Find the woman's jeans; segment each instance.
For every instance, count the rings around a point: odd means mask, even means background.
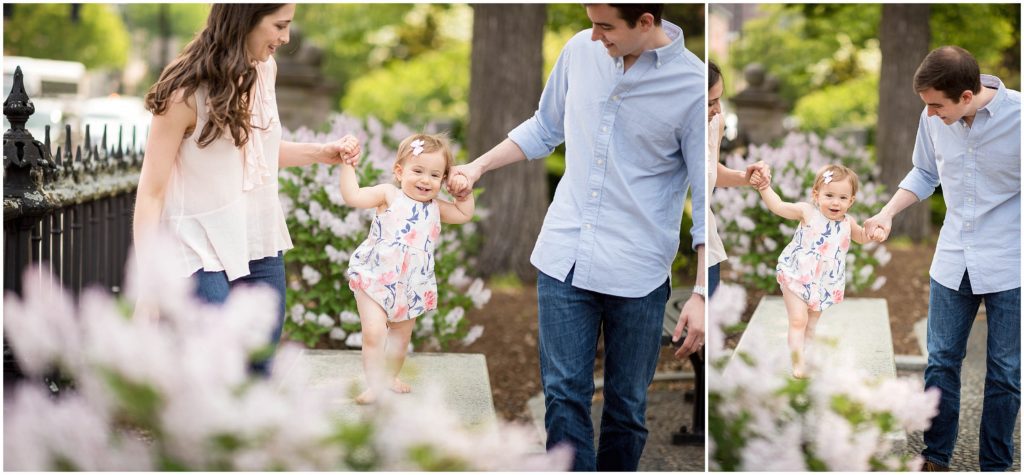
[[[669,280],[646,296],[638,298],[623,298],[575,288],[571,285],[573,274],[571,269],[564,283],[543,273],[538,273],[539,339],[541,375],[546,405],[545,422],[548,449],[560,443],[569,443],[575,450],[574,471],[606,470],[619,471],[636,471],[648,434],[645,424],[647,389],[653,379],[659,355],[663,320],[669,293]],[[604,333],[604,400],[599,447],[595,456],[591,404],[595,389],[593,375],[598,339]]]
[[[927,335],[928,363],[925,373],[925,388],[938,387],[941,391],[938,415],[933,419],[931,427],[924,434],[925,449],[922,454],[927,460],[949,467],[958,432],[961,381],[960,374],[970,331],[981,302],[985,302],[988,326],[986,372],[979,442],[980,468],[985,471],[1005,471],[1013,462],[1014,444],[1013,435],[1020,402],[1020,288],[994,293],[979,295],[972,294],[969,276],[965,273],[958,290],[948,289],[931,279]]]
[[[716,264],[708,268],[708,283],[707,290],[709,298],[713,295],[718,286],[720,282],[720,263],[716,263]]]
[[[263,285],[271,287],[279,296],[279,303],[277,309],[277,322],[268,342],[275,348],[280,339],[282,330],[285,311],[285,288],[286,290],[284,262],[280,251],[277,256],[273,256],[251,261],[249,263],[250,274],[229,282],[225,271],[209,272],[201,270],[193,274],[191,278],[197,283],[196,296],[206,303],[221,304],[226,301],[231,290],[240,286],[257,285]],[[272,355],[261,360],[251,362],[250,371],[263,376],[269,376],[272,359]]]

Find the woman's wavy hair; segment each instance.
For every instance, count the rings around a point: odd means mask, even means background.
[[[721,71],[717,64],[709,60],[707,64],[708,64],[708,70],[709,74],[708,81],[708,86],[709,90],[722,79]]]
[[[204,147],[220,137],[226,130],[231,136],[236,147],[242,147],[248,140],[252,129],[250,114],[251,92],[257,79],[257,70],[246,49],[246,37],[264,17],[281,8],[285,4],[214,4],[207,19],[206,26],[162,72],[159,79],[146,94],[145,107],[156,116],[167,110],[176,91],[182,90],[185,98],[193,94],[200,85],[207,86],[209,102],[209,118],[199,135],[199,146]]]

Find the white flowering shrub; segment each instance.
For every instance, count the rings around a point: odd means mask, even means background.
[[[285,332],[291,338],[312,346],[327,338],[354,348],[361,347],[361,327],[353,293],[348,287],[346,272],[350,255],[367,236],[375,209],[358,209],[347,206],[341,196],[337,167],[315,164],[310,166],[282,169],[280,174],[281,198],[294,248],[284,255],[289,271]],[[473,260],[468,253],[478,245],[476,221],[461,225],[442,225],[442,233],[435,254],[435,270],[438,287],[437,309],[416,319],[413,344],[443,349],[455,341],[468,345],[482,334],[483,328],[478,325],[471,328],[464,316],[467,308],[484,306],[492,295],[481,279],[471,277]],[[360,140],[363,154],[357,173],[361,187],[393,181],[392,171],[399,141],[415,132],[402,124],[396,124],[387,129],[374,118],[365,122],[337,115],[327,133],[316,133],[305,128],[285,133],[284,139],[302,142],[327,142],[351,133]]]
[[[273,292],[264,288],[237,289],[223,306],[205,305],[192,297],[189,280],[176,277],[171,264],[158,253],[148,253],[129,270],[125,298],[119,299],[97,288],[84,292],[76,304],[50,275],[35,268],[26,273],[23,298],[8,292],[4,300],[4,333],[29,380],[4,390],[4,470],[23,471],[201,471],[476,470],[566,470],[571,462],[571,448],[538,453],[534,428],[501,424],[468,429],[446,407],[436,389],[425,387],[413,395],[381,394],[377,406],[358,415],[342,414],[335,402],[346,390],[340,385],[309,385],[309,375],[297,361],[302,346],[287,342],[278,351],[273,375],[267,379],[249,377],[246,366],[251,356],[261,351],[275,322]],[[37,381],[54,366],[74,382],[74,388],[55,399]],[[159,311],[159,321],[133,316],[136,300]]]
[[[790,361],[787,346],[772,347],[761,341],[749,341],[748,351],[729,356],[724,345],[725,335],[737,330],[745,306],[746,292],[741,286],[722,283],[711,299],[709,310],[710,320],[707,343],[710,354],[708,382],[709,386],[708,445],[712,471],[772,471],[783,472],[806,471],[895,471],[918,470],[923,461],[920,457],[896,453],[889,435],[896,431],[924,431],[937,413],[939,394],[937,387],[924,391],[920,383],[910,378],[891,379],[871,377],[855,366],[851,356],[820,350],[819,357],[811,360],[811,378],[799,380],[789,377]]]
[[[880,211],[888,198],[881,185],[875,182],[878,173],[866,150],[827,136],[823,139],[812,133],[791,133],[785,137],[778,149],[769,145],[752,146],[747,157],[734,154],[725,158],[725,166],[743,171],[747,165],[764,160],[772,169],[772,186],[783,200],[789,202],[812,202],[811,189],[818,170],[827,164],[843,164],[858,174],[860,185],[855,202],[849,212],[859,224]],[[792,238],[799,222],[776,216],[764,205],[758,192],[749,187],[717,188],[711,203],[718,221],[718,228],[729,257],[730,272],[723,273],[723,277],[760,290],[774,291],[778,289],[775,270],[779,255]],[[848,292],[869,288],[876,291],[885,284],[885,276],[875,276],[875,269],[888,263],[891,256],[885,246],[875,242],[862,245],[852,243],[847,254],[846,283]]]

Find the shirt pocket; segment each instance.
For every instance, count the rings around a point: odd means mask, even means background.
[[[976,158],[978,170],[979,190],[983,190],[988,194],[997,195],[1014,194],[1019,192],[1021,188],[1021,179],[1019,155],[989,150],[982,150]]]
[[[632,106],[625,100],[620,109],[615,122],[615,127],[620,128],[624,139],[620,153],[627,160],[652,171],[657,171],[678,166],[681,155],[680,147],[681,137],[681,125],[673,124],[654,116],[657,112],[653,110]]]

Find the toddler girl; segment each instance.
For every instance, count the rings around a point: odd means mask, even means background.
[[[750,177],[751,184],[756,186],[769,210],[784,218],[801,220],[792,240],[781,252],[776,270],[789,318],[788,342],[793,363],[793,377],[805,378],[804,345],[813,338],[814,328],[823,310],[842,301],[844,297],[846,254],[851,240],[863,244],[871,240],[853,218],[845,214],[854,202],[858,186],[858,177],[852,170],[841,165],[828,165],[819,170],[812,189],[813,204],[803,202],[791,203],[783,202],[758,171]],[[874,240],[882,240],[877,232]]]
[[[440,223],[462,224],[471,220],[475,209],[472,193],[455,203],[436,198],[449,173],[453,159],[447,138],[442,135],[415,134],[403,140],[399,147],[393,170],[397,184],[384,184],[368,187],[359,187],[354,168],[346,163],[342,165],[340,185],[343,199],[351,207],[377,209],[368,237],[351,256],[347,273],[350,287],[354,293],[362,327],[362,353],[367,389],[355,399],[358,404],[367,404],[374,402],[378,390],[388,385],[393,392],[406,393],[412,389],[397,377],[404,361],[416,317],[437,308],[437,288],[434,273],[434,248],[441,230]],[[466,180],[461,175],[452,180]]]

